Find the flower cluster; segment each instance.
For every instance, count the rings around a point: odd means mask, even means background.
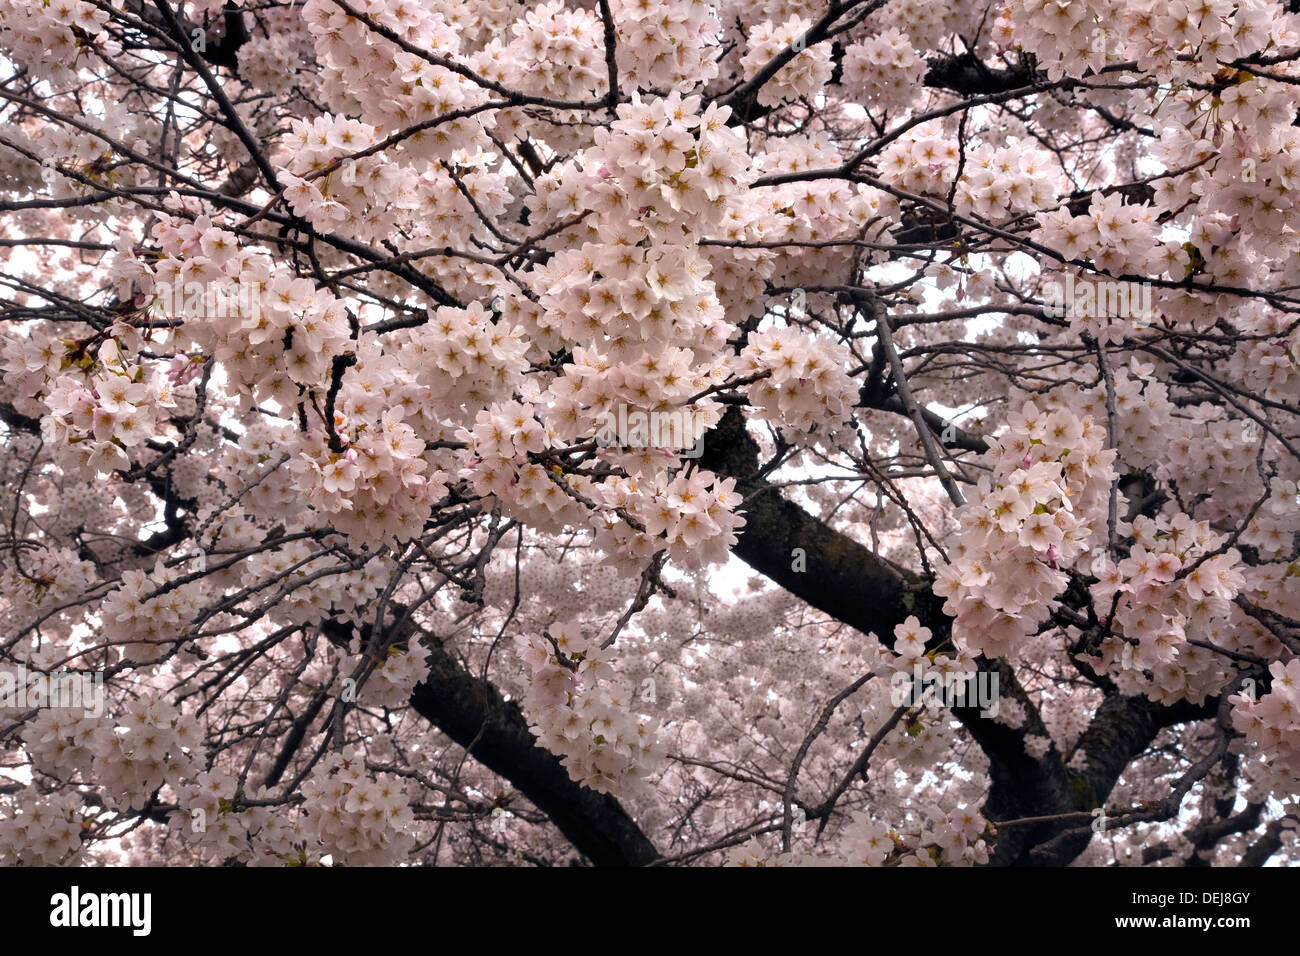
[[[675,561],[692,568],[724,561],[737,539],[737,533],[746,520],[736,512],[743,499],[735,491],[736,479],[718,477],[708,472],[696,472],[690,475],[678,474],[670,480],[661,474],[641,486],[644,495],[636,502],[629,502],[629,509],[643,520],[645,533],[636,537],[642,548],[647,535],[655,550],[667,544],[669,556]],[[618,504],[621,488],[613,487],[606,493],[611,495],[610,504]]]
[[[911,811],[911,818],[902,826],[893,826],[868,811],[854,811],[829,852],[784,854],[768,852],[757,837],[728,851],[725,865],[745,867],[766,866],[822,866],[829,865],[880,867],[966,867],[985,864],[989,859],[989,849],[983,838],[989,828],[988,822],[976,811],[961,807],[947,812],[933,806],[922,806]]]
[[[1177,409],[1170,399],[1168,386],[1156,377],[1151,363],[1132,358],[1127,366],[1112,369],[1118,460],[1129,470],[1160,470],[1169,466],[1178,468],[1180,485],[1187,478],[1185,467],[1208,463],[1211,467],[1230,456],[1236,462],[1240,454],[1222,455],[1214,446],[1216,437],[1211,428],[1212,420],[1222,411],[1207,404],[1186,409],[1191,421],[1176,419]],[[1053,408],[1071,408],[1079,415],[1100,422],[1108,421],[1107,390],[1103,381],[1088,389],[1066,384],[1054,400]],[[1206,488],[1219,486],[1223,482],[1207,483]]]
[[[208,575],[205,581],[246,588],[265,587],[273,581],[278,589],[285,591],[267,612],[277,622],[301,624],[320,619],[322,608],[330,608],[333,617],[358,623],[361,610],[383,590],[384,575],[393,571],[393,559],[383,554],[373,555],[364,567],[345,571],[334,555],[317,549],[307,540],[299,538],[281,546],[259,551],[240,564],[229,579],[222,580],[223,572]],[[237,519],[219,522],[220,536],[215,539],[221,551],[236,551],[243,547],[252,548],[266,536],[250,524]],[[245,543],[244,530],[253,532],[255,541]],[[208,560],[221,559],[219,552]]]
[[[50,412],[42,421],[43,436],[54,447],[75,449],[85,467],[101,474],[129,469],[131,462],[128,452],[154,436],[165,409],[177,407],[172,392],[173,380],[154,365],[148,378],[143,365],[133,363],[124,355],[118,340],[110,338],[102,343],[93,359],[75,346],[65,348],[65,361],[78,369],[59,375],[48,389],[47,406]],[[39,361],[42,356],[32,356],[33,361]]]
[[[259,89],[276,94],[283,94],[292,90],[297,80],[298,69],[302,64],[302,52],[294,36],[278,31],[272,31],[266,37],[254,32],[240,47],[238,53],[238,66],[240,78]]]
[[[355,750],[330,753],[319,762],[302,786],[305,818],[301,825],[302,832],[339,866],[388,866],[403,858],[414,842],[408,829],[414,818],[410,805],[411,799],[405,782],[388,774],[376,774],[367,770],[363,754]]]
[[[82,846],[83,804],[81,796],[75,792],[43,794],[28,789],[11,805],[0,804],[0,857],[7,865],[30,866],[64,866],[76,863]]]
[[[1231,372],[1247,387],[1258,390],[1263,397],[1272,401],[1284,400],[1283,397],[1300,393],[1300,328],[1291,328],[1285,312],[1267,307],[1260,303],[1252,302],[1234,310],[1232,322],[1247,333],[1261,337],[1254,341],[1243,342],[1240,349],[1233,357]]]
[[[959,696],[971,706],[989,707],[991,716],[995,716],[1000,702],[997,698],[999,688],[986,682],[982,692],[989,692],[993,699],[986,701],[978,699],[982,690],[970,682],[970,677],[976,674],[976,661],[969,652],[959,652],[952,656],[941,654],[928,654],[924,648],[932,636],[931,630],[921,625],[918,617],[910,616],[895,628],[893,649],[896,655],[886,660],[885,665],[891,673],[891,686],[906,690],[909,685],[896,683],[900,674],[920,678],[920,683],[907,691],[907,701],[920,704],[935,703],[945,706]]]
[[[461,75],[400,48],[377,34],[329,0],[308,0],[301,9],[314,42],[324,98],[338,114],[358,117],[375,128],[379,137],[482,103],[494,94]],[[462,34],[442,9],[409,0],[359,0],[357,8],[422,50],[453,58],[462,55]],[[479,141],[485,123],[491,123],[490,116],[456,118],[412,135],[403,141],[402,155],[406,161],[438,161]]]
[[[1259,495],[1250,442],[1243,441],[1243,423],[1225,418],[1221,408],[1206,404],[1178,408],[1170,402],[1167,387],[1153,375],[1153,365],[1132,360],[1129,367],[1113,370],[1118,456],[1126,471],[1143,470],[1174,482],[1184,495],[1206,497],[1196,519],[1187,514],[1136,516],[1131,524],[1117,520],[1116,539],[1132,539],[1123,558],[1099,543],[1065,567],[1092,578],[1092,604],[1107,629],[1091,665],[1108,673],[1127,694],[1145,693],[1162,702],[1199,701],[1222,690],[1231,676],[1224,657],[1190,642],[1196,641],[1246,654],[1275,653],[1275,639],[1253,624],[1231,602],[1246,593],[1284,611],[1300,608],[1300,589],[1293,587],[1285,563],[1246,568],[1237,549],[1226,547],[1227,537],[1210,530],[1213,522],[1237,523]],[[1247,526],[1241,541],[1266,543],[1274,550],[1284,535],[1289,541],[1289,484],[1279,480]],[[1046,401],[1053,414],[1080,415],[1093,422],[1107,419],[1106,388],[1100,384],[1084,389],[1067,384]],[[1126,501],[1121,493],[1116,501],[1122,513]]]
[[[1300,485],[1294,480],[1283,480],[1277,482],[1264,504],[1247,525],[1247,529],[1240,539],[1243,543],[1257,548],[1261,554],[1277,560],[1290,553],[1290,541],[1296,508],[1300,503]]]
[[[98,578],[93,562],[83,560],[68,548],[49,548],[29,551],[21,556],[19,566],[0,568],[0,593],[7,599],[0,603],[0,634],[15,634],[26,625],[89,591]],[[47,627],[58,622],[56,617]]]
[[[956,142],[938,121],[929,121],[909,130],[889,144],[881,154],[881,178],[887,182],[913,193],[946,199],[954,177],[961,173],[953,201],[958,212],[996,221],[1051,205],[1059,189],[1051,155],[1033,143],[1009,136],[1004,144],[983,142],[966,149],[964,160]]]
[[[888,4],[866,20],[872,32],[881,31],[888,26],[897,26],[905,32],[913,46],[919,50],[939,50],[950,36],[975,36],[981,32],[984,19],[988,15],[985,8],[972,3],[954,3],[949,0],[900,0]]]
[[[724,560],[744,520],[734,513],[740,501],[734,490],[735,479],[720,479],[708,472],[669,477],[662,461],[647,475],[622,479],[612,476],[600,481],[557,464],[538,460],[554,445],[553,436],[540,424],[538,406],[512,402],[495,405],[479,413],[473,431],[462,429],[457,436],[468,443],[475,458],[461,472],[478,494],[501,502],[503,512],[533,526],[560,529],[589,523],[597,529],[595,541],[627,573],[638,573],[657,551],[666,548],[672,557],[694,568],[705,562]],[[610,449],[610,457],[627,462],[635,455]],[[666,450],[645,448],[642,456],[670,455]]]
[[[858,94],[863,105],[884,110],[892,110],[904,107],[911,102],[916,88],[923,80],[927,67],[925,59],[917,54],[908,37],[895,26],[846,47],[843,62],[843,81],[848,89]]]
[[[105,597],[100,608],[102,623],[101,638],[111,646],[120,647],[124,658],[134,661],[146,661],[158,659],[177,642],[186,638],[191,624],[209,596],[210,583],[199,579],[180,582],[188,573],[178,568],[168,568],[159,556],[152,571],[130,570],[123,571],[121,584]]]
[[[411,347],[416,358],[415,379],[436,416],[453,420],[462,418],[466,412],[484,408],[494,401],[507,400],[520,385],[529,341],[522,327],[511,323],[503,317],[496,318],[476,300],[463,309],[444,306],[429,310],[429,323],[411,333]]]
[[[1104,0],[1079,0],[1066,3],[1056,0],[1013,0],[1007,5],[1008,21],[996,35],[1007,45],[1010,35],[1027,49],[1032,49],[1054,81],[1064,76],[1081,77],[1088,70],[1098,72],[1111,63],[1136,59],[1139,69],[1170,69],[1181,57],[1212,68],[1220,61],[1230,61],[1247,56],[1268,44],[1274,7],[1263,0],[1207,0],[1199,4],[1142,0],[1117,8]]]
[[[302,865],[319,862],[319,847],[308,848],[306,838],[297,831],[301,817],[285,815],[272,806],[237,806],[238,782],[234,774],[217,769],[198,774],[177,787],[177,810],[169,819],[170,826],[180,839],[206,863],[214,865],[233,859],[250,866]],[[249,787],[244,796],[253,800],[268,799],[273,795],[259,787]]]
[[[886,193],[863,184],[851,189],[839,180],[816,180],[789,183],[765,190],[743,215],[728,220],[724,238],[779,244],[758,261],[764,278],[769,278],[772,284],[793,288],[824,285],[826,276],[852,268],[859,255],[865,263],[882,255],[849,242],[827,245],[833,240],[884,239],[884,231],[897,220],[898,202]],[[829,160],[824,142],[800,137],[780,141],[758,159],[761,169],[777,174],[822,167]],[[808,297],[807,308],[812,308],[830,295],[814,292]]]
[[[530,669],[530,681],[524,704],[540,745],[559,755],[572,778],[594,790],[621,796],[642,792],[648,776],[655,771],[664,753],[656,738],[657,720],[635,714],[631,688],[617,683],[609,653],[587,639],[575,623],[559,622],[542,635],[519,639],[519,652]]]
[[[93,772],[95,762],[111,752],[117,744],[113,721],[107,716],[92,716],[87,709],[43,708],[23,726],[22,735],[25,748],[33,767],[60,780],[79,779],[88,784],[98,775]]]
[[[1300,658],[1294,658],[1285,664],[1279,661],[1272,662],[1268,668],[1272,677],[1270,692],[1257,699],[1254,693],[1240,693],[1228,699],[1233,705],[1231,716],[1234,729],[1246,735],[1246,741],[1256,759],[1248,765],[1247,775],[1254,779],[1258,790],[1278,796],[1300,794]]]
[[[189,223],[162,216],[153,233],[166,256],[158,261],[151,277],[143,282],[151,308],[160,320],[186,319],[177,335],[176,346],[190,346],[216,358],[231,379],[242,402],[250,404],[269,399],[291,408],[300,397],[299,387],[326,390],[333,358],[347,346],[350,331],[344,302],[307,279],[295,276],[287,266],[274,264],[268,255],[240,249],[232,233],[213,226],[206,216]],[[205,290],[193,309],[188,289]],[[175,290],[186,290],[186,296],[175,295]],[[171,296],[158,293],[172,289]]]
[[[560,465],[545,466],[529,459],[529,454],[541,453],[551,443],[547,431],[538,420],[533,407],[514,401],[495,404],[477,414],[473,430],[459,429],[457,439],[468,443],[473,458],[460,475],[469,480],[476,494],[501,501],[504,513],[543,526],[559,527],[581,522],[584,515],[577,496],[592,486],[591,480],[579,475],[565,476]]]
[[[763,377],[747,388],[752,406],[758,414],[780,426],[794,429],[805,434],[817,433],[825,444],[829,444],[850,418],[857,399],[857,388],[845,370],[850,358],[843,347],[798,328],[787,327],[763,330],[753,334],[739,357],[739,374],[746,377]]]
[[[471,57],[470,62],[476,69],[510,87],[560,99],[582,100],[605,92],[607,77],[603,55],[603,29],[598,14],[591,10],[567,8],[563,0],[548,0],[543,3],[530,6],[523,16],[513,19],[509,29],[511,36],[507,42],[495,37],[485,49]]]
[[[446,492],[444,483],[426,476],[425,444],[402,419],[406,411],[401,405],[384,410],[377,421],[350,421],[345,414],[336,410],[334,423],[340,446],[334,449],[321,428],[297,436],[288,466],[305,500],[338,529],[362,542],[374,543],[418,535],[433,505]]]
[[[1052,174],[1051,155],[1034,144],[1010,136],[1006,145],[981,144],[968,151],[966,162],[954,201],[958,211],[994,221],[1050,205],[1058,190]]]
[[[25,0],[4,0],[0,5],[0,16],[5,24],[4,52],[16,62],[21,63],[37,78],[48,80],[60,85],[75,76],[72,66],[76,61],[81,44],[79,37],[97,37],[110,17],[108,12],[82,0],[56,0],[50,3],[32,3]],[[102,50],[110,56],[120,53],[120,44],[112,40],[104,40]]]
[[[1114,473],[1115,450],[1106,448],[1106,433],[1090,418],[1081,419],[1065,409],[1044,416],[1033,403],[1009,417],[1007,432],[991,440],[986,459],[993,467],[993,476],[980,478],[975,497],[956,513],[961,529],[949,550],[952,562],[939,570],[934,592],[947,599],[944,611],[955,618],[952,636],[959,647],[993,656],[1007,655],[1049,615],[1053,600],[1068,583],[1064,570],[1105,542],[1108,493]]]
[[[610,7],[616,25],[620,83],[623,88],[656,89],[674,89],[709,81],[718,74],[715,39],[720,28],[716,14],[708,4],[675,0],[612,0]]]
[[[598,127],[594,135],[595,145],[582,165],[590,195],[573,200],[570,213],[579,211],[584,204],[619,223],[630,211],[636,219],[643,219],[662,241],[681,242],[682,228],[690,235],[702,233],[721,222],[728,208],[744,194],[750,177],[749,158],[742,134],[727,125],[731,108],[711,103],[700,113],[701,96],[683,97],[675,92],[663,97],[642,98],[638,93],[617,108],[618,119],[606,127]]]
[[[274,425],[264,418],[252,423],[242,436],[239,444],[227,443],[213,459],[210,482],[204,481],[200,487],[207,492],[200,499],[197,517],[208,530],[200,542],[202,547],[211,551],[219,539],[222,549],[248,548],[262,539],[257,526],[259,521],[285,522],[287,526],[300,521],[305,507],[302,496],[295,486],[291,472],[281,466],[285,449],[291,445],[293,429],[285,425]],[[219,495],[222,487],[232,493],[243,493],[238,505],[232,507]]]
[[[91,735],[89,741],[94,747],[94,779],[106,804],[117,809],[142,808],[154,792],[168,782],[188,778],[199,772],[203,764],[203,729],[196,717],[185,714],[160,696],[146,696],[127,703],[125,716],[112,735]]]
[[[408,705],[413,686],[429,672],[423,656],[419,649],[391,646],[378,664],[358,690],[357,700],[361,705],[397,709]],[[361,657],[347,657],[340,664],[340,694],[344,687],[342,683],[354,670]]]
[[[786,101],[812,97],[824,88],[831,77],[833,69],[829,44],[820,43],[810,48],[803,49],[779,70],[771,80],[762,86],[758,94],[758,103],[767,106],[777,106]],[[781,52],[802,40],[813,24],[811,20],[800,17],[793,17],[778,25],[768,21],[755,25],[748,34],[746,51],[740,62],[746,80],[752,79]]]
[[[1104,608],[1116,607],[1111,626],[1115,635],[1103,642],[1099,664],[1116,676],[1116,684],[1128,694],[1143,692],[1166,704],[1185,698],[1197,701],[1221,689],[1230,673],[1217,655],[1203,653],[1187,644],[1191,638],[1216,644],[1229,637],[1224,626],[1235,610],[1230,603],[1244,585],[1239,551],[1221,548],[1226,537],[1211,531],[1206,521],[1196,522],[1183,513],[1172,518],[1136,516],[1132,526],[1133,543],[1128,557],[1116,563],[1103,554],[1092,560],[1092,572],[1099,579],[1092,587],[1095,605]]]
[[[396,225],[400,211],[416,206],[414,173],[388,160],[383,150],[360,159],[344,160],[338,168],[322,177],[306,179],[307,174],[323,170],[333,162],[374,145],[377,139],[374,126],[339,116],[318,116],[312,124],[304,120],[293,120],[293,131],[284,144],[287,152],[280,177],[285,189],[285,196],[295,213],[308,219],[318,229],[324,232],[340,231],[366,241],[389,237]]]
[[[936,807],[921,807],[915,813],[915,819],[906,827],[894,828],[865,812],[856,812],[841,837],[838,850],[848,864],[874,867],[895,865],[907,867],[970,866],[987,863],[989,859],[988,849],[983,837],[988,828],[987,821],[976,811],[961,807],[947,813]]]

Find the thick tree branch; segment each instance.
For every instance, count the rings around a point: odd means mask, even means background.
[[[595,865],[641,866],[658,859],[659,853],[613,796],[596,792],[573,781],[557,756],[537,745],[516,702],[503,700],[493,684],[469,674],[435,637],[424,641],[430,673],[413,689],[410,701],[415,710],[466,749],[479,762],[509,780]]]
[[[415,711],[464,748],[473,758],[508,781],[552,821],[573,845],[595,865],[642,866],[661,858],[656,849],[615,798],[578,784],[571,778],[558,756],[538,746],[516,701],[506,701],[490,682],[473,676],[445,649],[439,639],[426,633],[420,640],[430,670],[427,675],[411,692],[410,703]],[[419,633],[405,605],[391,601],[400,631],[378,642],[379,647],[408,642]],[[322,623],[322,630],[334,644],[350,648],[357,629],[353,623],[333,618]],[[360,635],[362,648],[370,646],[371,626],[366,625]]]
[[[888,646],[894,645],[894,628],[913,614],[932,631],[931,648],[948,641],[951,621],[942,610],[942,602],[919,576],[884,559],[782,497],[759,476],[758,446],[746,431],[741,410],[731,406],[707,437],[700,466],[737,479],[737,490],[746,497],[746,526],[733,552],[747,564],[814,607],[863,632],[873,633]],[[1024,739],[1028,734],[1047,735],[1041,719],[1007,663],[980,658],[977,667],[997,676],[1000,695],[1024,705],[1027,719],[1020,729],[1009,727],[981,714],[978,706],[951,708],[988,756],[993,786],[984,812],[991,819],[1008,819],[1085,809],[1086,796],[1053,748],[1040,761],[1027,752]],[[1000,838],[996,861],[1007,866],[1018,862],[1031,847],[1059,832],[1060,827],[1011,828]],[[793,549],[803,548],[807,570],[794,571]]]

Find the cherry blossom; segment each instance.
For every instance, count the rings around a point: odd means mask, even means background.
[[[0,808],[0,863],[26,865],[344,866],[542,864],[937,867],[1295,862],[1300,662],[1300,242],[1300,14],[1280,0],[901,0],[815,4],[800,0],[326,0],[168,4],[0,1]],[[70,705],[45,691],[64,678],[96,696]]]

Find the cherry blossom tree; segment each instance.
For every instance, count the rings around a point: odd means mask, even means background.
[[[1300,204],[1300,5],[1264,0],[246,0],[0,0],[0,862],[234,864],[1257,865],[1295,860],[1300,767]]]

